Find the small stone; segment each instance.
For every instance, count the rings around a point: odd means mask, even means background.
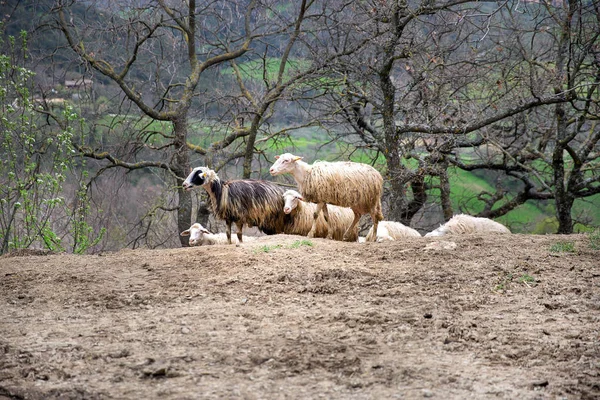
[[[539,388],[548,386],[549,383],[548,380],[537,380],[539,381],[534,381],[530,383],[530,386],[533,388]]]
[[[181,333],[183,334],[187,334],[191,333],[191,331],[187,326],[186,328],[185,326],[181,328]]]
[[[428,389],[423,389],[422,394],[423,392],[423,397],[428,398],[434,397],[432,396],[434,395],[432,391]]]
[[[422,316],[427,319],[430,319],[434,316],[430,313],[426,313]]]

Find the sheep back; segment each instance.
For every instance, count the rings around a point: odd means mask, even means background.
[[[421,237],[421,235],[418,231],[399,222],[393,221],[380,221],[378,226],[377,233],[374,238],[373,225],[368,232],[366,238],[367,241],[374,241],[378,238],[387,239],[387,240],[392,239],[400,239],[406,237]]]
[[[508,228],[501,224],[488,218],[476,217],[464,214],[458,214],[453,217],[438,229],[426,235],[427,236],[439,236],[447,234],[461,234],[484,233],[492,233],[509,234],[511,233]]]
[[[380,173],[374,168],[366,164],[351,162],[326,162],[322,161],[313,163],[311,170],[302,186],[302,195],[306,201],[317,203],[326,203],[344,207],[349,207],[361,214],[369,213],[380,203],[383,189],[383,179]]]
[[[211,196],[213,211],[218,218],[233,222],[241,222],[250,226],[256,226],[266,234],[282,233],[285,221],[285,216],[283,212],[284,202],[282,197],[283,189],[277,185],[267,181],[249,180],[230,180],[222,183],[218,180],[212,181],[210,186],[214,196]]]

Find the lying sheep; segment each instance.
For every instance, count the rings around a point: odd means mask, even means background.
[[[406,226],[399,222],[391,221],[380,221],[374,238],[374,231],[373,227],[369,230],[366,237],[366,241],[375,241],[379,242],[388,241],[392,241],[406,237],[421,237],[420,233],[414,229]]]
[[[216,217],[226,221],[226,234],[229,245],[231,242],[231,226],[234,221],[236,225],[238,241],[243,243],[242,234],[243,225],[256,226],[264,233],[270,235],[284,232],[285,218],[283,211],[284,204],[282,196],[284,190],[277,185],[266,181],[248,179],[244,180],[230,180],[223,183],[214,171],[206,167],[196,167],[191,172],[183,183],[183,187],[188,190],[201,185],[209,195],[213,211]]]
[[[379,220],[383,219],[381,203],[381,199],[383,188],[383,179],[380,173],[374,168],[366,164],[350,162],[316,162],[310,165],[303,161],[301,157],[286,153],[276,157],[277,161],[270,167],[270,173],[274,176],[288,173],[292,175],[297,183],[300,192],[306,201],[317,203],[317,209],[314,215],[312,228],[308,235],[310,237],[315,237],[317,226],[317,219],[323,210],[325,221],[329,220],[327,203],[338,206],[351,208],[354,213],[354,220],[344,234],[343,240],[350,241],[362,214],[370,213],[376,231]]]
[[[193,223],[190,228],[180,233],[181,236],[189,236],[189,246],[195,246],[208,245],[225,244],[229,243],[225,233],[220,233],[214,234],[212,233],[199,223]],[[251,241],[257,238],[250,236],[243,236],[243,241]],[[233,244],[237,244],[239,239],[235,236],[231,239]]]
[[[433,231],[426,234],[425,237],[442,236],[452,234],[492,233],[507,234],[511,234],[510,230],[503,225],[488,218],[475,217],[464,214],[458,214],[453,217],[443,225]]]
[[[314,215],[317,209],[317,204],[309,202],[305,202],[301,194],[294,190],[288,190],[283,194],[284,204],[284,212],[291,216],[291,223],[286,226],[285,233],[307,236],[311,230],[314,219]],[[326,223],[322,216],[317,219],[317,225],[314,237],[326,238],[327,237],[336,240],[343,240],[344,234],[351,225],[354,219],[354,212],[348,208],[328,205],[329,223]],[[356,241],[358,237],[358,227],[357,225],[348,238],[349,241]]]

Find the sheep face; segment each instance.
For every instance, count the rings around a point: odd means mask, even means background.
[[[287,190],[283,195],[284,202],[285,202],[283,210],[285,214],[290,214],[298,205],[299,201],[303,200],[301,194],[296,191],[292,190]]]
[[[190,190],[197,186],[201,186],[207,184],[211,176],[210,172],[214,172],[206,167],[197,167],[192,170],[182,185],[185,190]]]
[[[290,153],[286,153],[275,157],[277,161],[272,165],[269,171],[272,176],[280,175],[292,172],[295,168],[295,162],[300,160],[304,157],[296,156]]]
[[[179,234],[182,236],[190,236],[189,241],[189,246],[197,246],[201,245],[203,237],[205,233],[209,234],[210,232],[199,223],[194,223],[189,229],[184,231]]]

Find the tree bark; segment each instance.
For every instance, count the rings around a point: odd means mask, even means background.
[[[192,200],[191,193],[183,189],[182,184],[188,174],[190,165],[188,148],[186,143],[187,133],[187,119],[184,112],[181,117],[173,121],[174,133],[175,136],[174,143],[176,151],[172,169],[176,176],[178,197],[177,223],[178,229],[178,233],[188,229],[193,221],[191,220],[192,204]],[[178,236],[183,247],[187,247],[189,242],[187,237]]]

